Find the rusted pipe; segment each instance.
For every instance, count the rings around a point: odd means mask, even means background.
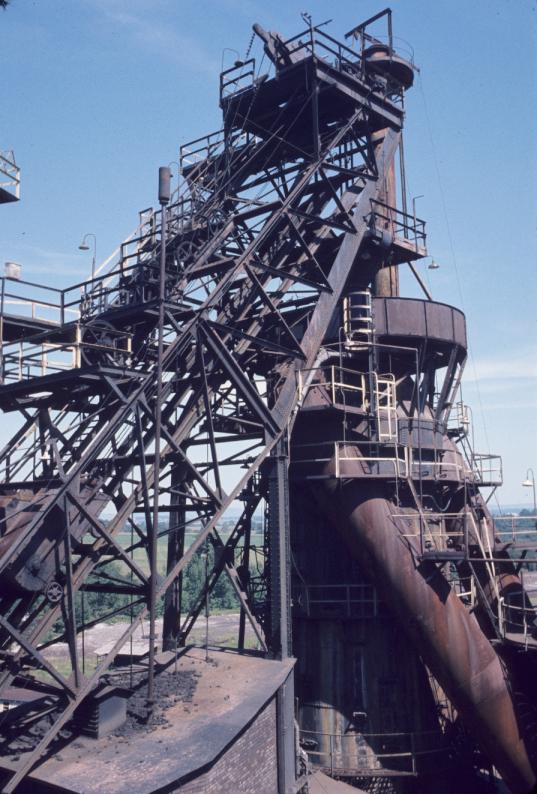
[[[352,552],[370,572],[386,601],[399,619],[425,661],[514,794],[528,794],[537,783],[518,724],[513,703],[499,658],[474,618],[465,608],[433,562],[420,562],[410,539],[405,537],[405,527],[394,515],[390,503],[384,498],[380,487],[376,493],[356,480],[338,481],[325,479],[326,489],[317,496]]]

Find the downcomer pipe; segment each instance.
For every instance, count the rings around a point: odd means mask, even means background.
[[[499,658],[472,615],[465,608],[433,562],[421,562],[405,533],[403,523],[394,516],[391,503],[370,488],[365,494],[363,484],[355,480],[338,481],[331,479],[324,481],[325,489],[316,493],[327,514],[352,552],[370,572],[389,606],[398,618],[425,661],[514,794],[529,794],[537,783],[517,721],[513,703]]]

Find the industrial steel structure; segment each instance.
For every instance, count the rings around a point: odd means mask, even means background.
[[[1,715],[3,792],[10,793],[57,747],[76,736],[77,714],[101,690],[105,675],[143,620],[148,618],[147,715],[154,706],[159,639],[156,632],[157,603],[164,598],[163,649],[174,655],[183,647],[219,576],[229,576],[242,609],[236,653],[245,653],[245,625],[250,624],[264,659],[296,660],[296,675],[277,690],[278,791],[307,790],[306,765],[354,783],[389,778],[395,791],[410,777],[416,786],[475,779],[476,766],[494,766],[514,792],[529,792],[535,783],[533,736],[535,649],[533,605],[523,581],[534,547],[524,526],[505,537],[489,512],[482,491],[501,485],[501,460],[472,450],[468,412],[457,396],[467,350],[465,317],[458,309],[433,301],[414,264],[427,255],[425,225],[407,206],[402,135],[406,93],[413,85],[415,66],[394,51],[391,12],[387,9],[349,32],[343,43],[314,23],[289,40],[254,25],[271,69],[263,75],[250,55],[219,76],[223,129],[180,148],[181,187],[170,196],[170,168],[160,169],[159,210],[142,211],[138,228],[89,280],[62,290],[3,277],[0,300],[0,409],[20,424],[0,454],[0,695],[24,689],[25,699]],[[122,613],[127,617],[121,637],[90,672],[77,641],[93,624],[84,617],[84,593],[114,594],[124,599],[97,620]],[[184,568],[208,542],[214,551],[204,586],[189,611],[181,608]],[[423,290],[423,299],[400,297],[398,268],[409,267]],[[69,646],[68,670],[53,663],[46,650],[60,641]],[[261,546],[252,536],[252,517],[263,509],[265,527]],[[235,515],[233,530],[221,533],[222,517]],[[165,567],[158,566],[159,541],[168,547]],[[480,747],[480,761],[462,749]]]

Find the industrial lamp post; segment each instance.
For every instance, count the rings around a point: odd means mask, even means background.
[[[93,282],[95,276],[96,254],[96,235],[93,233],[88,233],[84,235],[84,236],[79,246],[78,245],[79,250],[86,251],[90,250],[90,247],[87,242],[87,238],[93,238],[93,253],[92,266],[91,277]]]
[[[534,473],[532,468],[528,468],[526,474],[526,479],[522,483],[522,487],[531,487],[533,492],[533,515],[535,523],[535,527],[537,530],[537,506],[536,489],[535,478]]]
[[[156,634],[156,615],[158,564],[158,535],[160,490],[161,440],[163,373],[165,305],[167,222],[167,206],[170,201],[171,192],[170,188],[171,172],[169,167],[159,167],[158,198],[161,208],[161,229],[158,310],[158,345],[155,402],[153,484],[153,513],[151,525],[147,531],[150,541],[149,633],[148,684],[147,694],[148,714],[151,714],[154,706],[154,678]]]

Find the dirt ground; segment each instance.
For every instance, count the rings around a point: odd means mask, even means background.
[[[84,633],[84,638],[79,637],[78,648],[81,656],[83,645],[86,664],[86,672],[95,667],[100,658],[107,654],[126,629],[129,624],[122,622],[98,624]],[[215,615],[209,617],[209,645],[213,647],[236,647],[239,623],[239,613],[234,612]],[[145,620],[142,625],[136,629],[132,639],[132,653],[137,654],[144,654],[148,649],[149,624]],[[68,646],[64,643],[57,643],[46,650],[45,655],[48,659],[60,665],[69,663]],[[188,643],[204,647],[206,635],[206,619],[200,616],[189,636]],[[256,648],[255,636],[247,622],[246,641],[248,647]],[[160,638],[162,631],[162,619],[157,619],[157,633]],[[131,644],[128,640],[123,648],[123,652],[130,652]]]

